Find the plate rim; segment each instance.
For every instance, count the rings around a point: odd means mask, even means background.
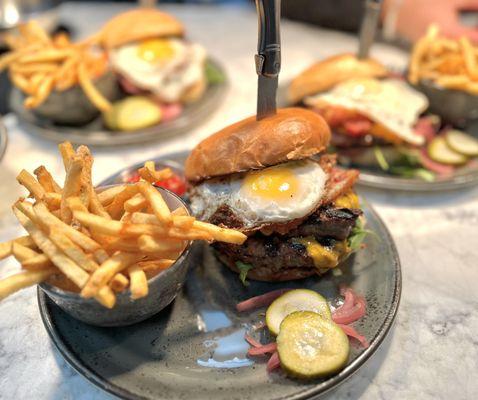
[[[8,134],[7,129],[4,123],[3,122],[3,118],[0,118],[0,161],[2,160],[6,152],[6,151],[8,144]]]
[[[400,257],[395,243],[386,225],[372,206],[367,201],[365,205],[383,230],[385,236],[382,240],[387,239],[392,251],[393,264],[392,266],[395,276],[392,299],[384,321],[374,338],[370,342],[370,346],[340,372],[327,380],[312,387],[298,392],[290,396],[274,398],[277,400],[303,400],[322,395],[343,383],[362,367],[377,351],[392,328],[398,312],[402,291],[402,277]],[[150,399],[130,392],[99,376],[75,357],[75,355],[63,341],[53,322],[49,308],[51,302],[41,290],[37,287],[37,298],[42,321],[52,342],[65,360],[74,370],[96,386],[106,392],[127,400],[150,400]],[[154,159],[154,161],[161,162],[177,162],[171,158],[183,155],[188,152],[175,152]],[[115,177],[119,176],[122,172],[132,168],[126,167],[102,181],[100,185]]]

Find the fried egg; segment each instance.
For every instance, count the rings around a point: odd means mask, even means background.
[[[266,223],[282,223],[303,217],[314,211],[322,199],[327,179],[327,175],[317,162],[309,160],[291,162],[263,169],[242,174],[236,174],[221,178],[210,179],[195,187],[194,191],[191,197],[191,208],[194,215],[203,220],[208,220],[220,206],[227,205],[233,211],[235,216],[242,220],[246,229],[250,229]]]
[[[197,44],[192,44],[176,38],[170,39],[157,38],[139,42],[131,43],[112,50],[111,57],[113,68],[139,88],[150,91],[164,102],[178,102],[185,90],[204,78],[204,66],[206,55],[204,48]]]
[[[418,118],[428,107],[428,101],[426,96],[410,87],[406,82],[398,79],[386,79],[382,80],[372,79],[352,79],[336,85],[332,90],[305,99],[305,103],[310,106],[319,107],[325,104],[340,106],[350,110],[355,110],[368,117],[373,121],[382,125],[404,141],[414,145],[421,145],[425,142],[423,136],[417,134],[413,128]]]

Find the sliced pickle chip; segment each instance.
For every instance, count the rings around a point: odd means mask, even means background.
[[[309,379],[328,376],[337,372],[346,365],[349,354],[349,340],[340,327],[331,320],[323,318],[319,314],[308,311],[299,311],[288,315],[282,322],[277,340],[278,352],[282,368],[290,375],[298,378]]]
[[[430,158],[437,162],[445,164],[454,165],[464,164],[467,160],[467,157],[460,153],[455,151],[449,147],[444,137],[439,136],[432,140],[428,147],[428,151]]]
[[[327,319],[331,319],[331,313],[328,305],[326,299],[316,292],[308,289],[296,289],[288,292],[276,299],[268,308],[266,314],[266,323],[268,328],[274,335],[278,335],[279,333],[281,323],[286,316],[297,311],[311,311],[317,313]]]
[[[130,131],[142,129],[156,124],[160,122],[162,118],[162,113],[160,107],[155,103],[146,97],[140,96],[130,96],[125,99],[115,103],[110,111],[104,115],[105,124],[111,129],[115,130],[116,129],[123,131]]]
[[[464,132],[457,130],[450,130],[445,134],[446,141],[448,145],[453,150],[464,155],[473,157],[474,156],[478,156],[478,140],[470,135]]]

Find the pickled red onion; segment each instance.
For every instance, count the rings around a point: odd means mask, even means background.
[[[267,371],[270,372],[280,367],[280,361],[278,351],[274,352],[270,358],[267,363]]]
[[[256,348],[262,347],[262,344],[247,334],[245,334],[244,338],[250,345]]]
[[[274,353],[277,349],[277,344],[274,342],[265,345],[261,345],[261,347],[253,347],[248,350],[247,354],[250,356],[262,355],[268,353]]]
[[[237,311],[241,312],[248,311],[258,308],[270,305],[274,300],[292,289],[279,289],[264,294],[259,296],[253,297],[249,299],[239,303],[236,306]]]
[[[354,328],[348,325],[341,324],[337,324],[344,332],[347,336],[352,337],[358,340],[362,345],[365,348],[369,347],[369,344],[366,338],[358,333]]]

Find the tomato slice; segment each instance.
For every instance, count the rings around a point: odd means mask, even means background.
[[[139,182],[140,178],[140,175],[137,173],[135,173],[135,174],[131,176],[131,177],[127,179],[126,183],[135,183]]]
[[[162,187],[171,191],[179,196],[183,196],[186,191],[186,184],[184,180],[179,176],[175,174],[171,177],[167,179],[156,182],[155,183],[156,186]]]

